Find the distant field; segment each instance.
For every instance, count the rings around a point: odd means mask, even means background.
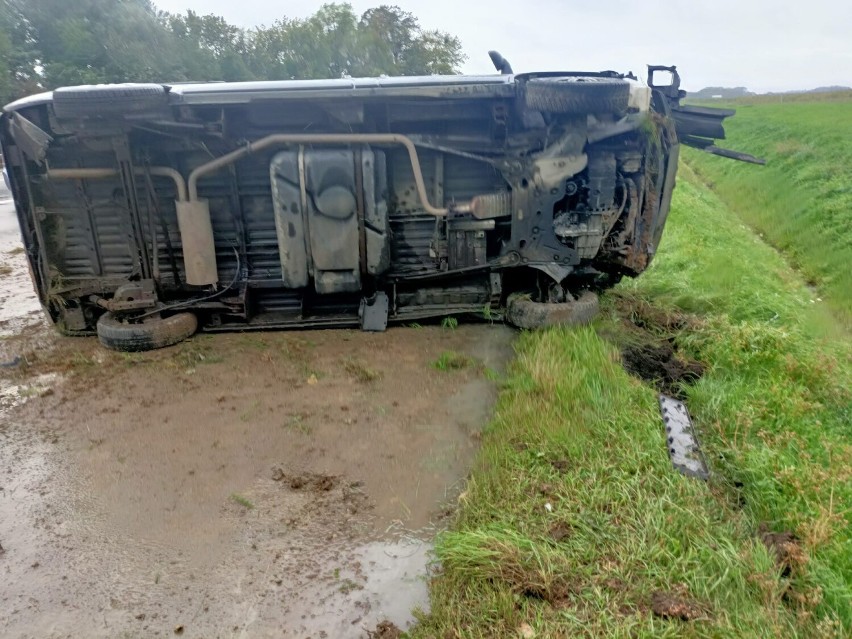
[[[710,106],[730,106],[735,107],[739,105],[764,104],[832,102],[847,102],[852,100],[852,90],[844,90],[840,91],[812,93],[778,94],[760,95],[727,99],[687,99],[688,103]]]
[[[811,302],[812,294],[797,273],[684,167],[660,252],[647,273],[618,287],[604,298],[604,313],[594,327],[527,332],[519,340],[515,365],[505,382],[492,425],[483,434],[483,442],[453,529],[439,538],[437,552],[442,567],[431,584],[432,611],[411,634],[417,638],[448,637],[840,637],[852,634],[852,446],[852,363],[848,341],[832,339],[838,329],[827,307]],[[687,399],[713,473],[709,484],[681,476],[671,468],[654,388],[623,370],[627,351],[650,347],[670,351],[673,345],[680,363],[698,359],[705,371],[697,383],[673,385]]]
[[[738,114],[725,122],[728,139],[719,144],[767,158],[766,167],[749,166],[688,149],[683,157],[703,181],[711,185],[722,201],[773,245],[784,252],[815,288],[814,297],[820,298],[835,310],[847,330],[852,326],[852,174],[852,91],[835,93],[776,96],[758,96],[730,101],[705,101],[700,104],[735,107]]]

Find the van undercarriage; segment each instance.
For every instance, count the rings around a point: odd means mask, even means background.
[[[0,136],[34,284],[49,315],[65,334],[99,334],[106,346],[136,351],[176,342],[200,327],[207,331],[333,326],[383,330],[388,323],[464,314],[506,318],[521,327],[588,321],[597,309],[593,291],[645,270],[659,245],[674,186],[680,142],[754,162],[752,157],[716,148],[712,140],[724,137],[721,121],[733,112],[682,106],[676,69],[653,67],[648,87],[615,72],[168,85],[109,85],[65,88],[16,102],[4,109]],[[654,86],[654,69],[672,73],[671,85]]]

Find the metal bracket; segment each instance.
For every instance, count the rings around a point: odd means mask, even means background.
[[[10,116],[9,133],[22,152],[41,166],[44,162],[49,146],[54,141],[52,137],[37,126],[16,112],[12,112]]]
[[[700,449],[691,419],[684,402],[660,394],[659,399],[661,412],[665,426],[667,441],[667,447],[674,467],[683,474],[689,476],[701,479],[706,481],[709,477],[709,471],[703,454]]]
[[[382,332],[386,330],[388,322],[389,308],[389,299],[386,293],[380,291],[368,298],[362,298],[359,308],[359,318],[360,326],[363,331],[376,332]]]
[[[155,308],[158,300],[153,281],[151,280],[142,280],[137,282],[132,282],[119,286],[116,290],[112,299],[106,300],[103,304],[104,307],[113,312],[117,312],[139,310]]]

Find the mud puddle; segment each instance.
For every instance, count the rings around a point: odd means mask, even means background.
[[[0,384],[10,392],[0,428],[0,635],[11,637],[282,637],[364,637],[386,619],[404,630],[410,624],[414,607],[428,608],[427,580],[431,538],[452,510],[497,393],[489,369],[500,370],[511,353],[512,331],[500,326],[394,328],[383,334],[337,331],[199,336],[174,348],[131,356],[104,351],[93,338],[51,339],[39,320],[33,328],[0,341],[5,354],[50,342],[49,357],[43,347],[22,367],[0,370]],[[433,365],[446,351],[467,355],[473,365],[442,371]],[[0,279],[3,296],[18,296]]]

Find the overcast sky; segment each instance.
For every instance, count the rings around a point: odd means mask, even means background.
[[[516,72],[543,70],[631,70],[644,78],[646,64],[677,64],[685,89],[696,90],[704,86],[744,86],[758,92],[805,89],[828,85],[852,85],[852,2],[845,0],[588,0],[581,2],[566,0],[392,0],[352,1],[356,13],[381,4],[394,4],[415,14],[424,28],[445,30],[461,38],[467,58],[462,72],[474,74],[494,72],[486,51],[496,48],[511,62]],[[220,15],[233,24],[245,27],[268,24],[282,17],[308,17],[323,3],[301,0],[153,0],[159,8],[174,12],[189,10]]]

